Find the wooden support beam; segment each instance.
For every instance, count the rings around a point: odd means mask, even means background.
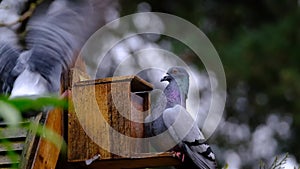
[[[38,136],[36,128],[32,128],[29,132],[26,139],[23,150],[19,166],[19,168],[24,169],[55,169],[57,162],[60,152],[60,145],[56,145],[42,136]],[[55,109],[45,114],[40,113],[38,116],[36,116],[32,122],[34,125],[38,125],[43,126],[61,136],[62,136],[63,130],[63,123],[62,119],[63,111],[60,109]],[[62,137],[60,139],[62,144]],[[50,133],[45,133],[46,135]]]
[[[56,145],[50,141],[46,138],[40,137],[36,153],[35,155],[33,164],[31,169],[54,169],[56,166],[60,152],[61,147],[62,145],[62,140],[56,140],[61,143],[60,145]],[[63,135],[63,121],[62,116],[63,118],[63,111],[60,109],[54,109],[48,113],[46,118],[45,121],[45,127],[46,127],[51,130],[57,134],[61,136]],[[63,137],[59,138],[57,139],[63,139],[61,138]]]

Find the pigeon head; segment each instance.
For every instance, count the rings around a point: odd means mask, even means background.
[[[189,75],[185,68],[184,67],[176,66],[169,68],[169,69],[166,74],[168,74],[162,78],[160,82],[167,81],[169,82],[169,84],[175,83],[179,88],[181,95],[185,96],[186,99],[187,97],[189,86]]]
[[[185,68],[177,66],[175,67],[168,68],[170,69],[167,72],[167,76],[165,76],[161,79],[161,83],[163,81],[167,81],[169,82],[173,80],[177,80],[181,79],[184,80],[188,80],[189,75],[185,69]]]

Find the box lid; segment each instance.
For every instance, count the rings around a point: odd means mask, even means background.
[[[99,79],[93,80],[88,80],[77,82],[74,85],[74,87],[79,86],[94,85],[98,84],[113,83],[123,82],[127,82],[131,84],[131,91],[134,92],[146,91],[150,91],[153,89],[153,85],[141,78],[137,76],[133,75],[131,76],[125,76],[111,77]]]

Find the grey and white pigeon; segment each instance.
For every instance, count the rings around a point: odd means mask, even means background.
[[[26,36],[24,42],[20,45],[18,37],[10,27],[12,26],[0,27],[0,92],[3,93],[11,94],[11,97],[26,96],[41,96],[53,93],[58,93],[60,86],[60,81],[61,73],[69,69],[75,61],[81,49],[85,42],[100,26],[104,25],[106,21],[105,16],[106,8],[116,0],[47,0],[40,4],[36,9],[28,22],[22,23],[22,28],[25,27]],[[32,1],[24,0],[12,1],[16,3],[7,4],[10,0],[2,0],[0,4],[8,6],[8,10],[0,12],[0,20],[10,13],[14,13],[17,20],[24,6],[28,6]],[[14,38],[14,40],[9,40],[8,36]],[[5,31],[6,36],[4,37],[2,31]],[[13,21],[6,21],[10,23]]]
[[[161,81],[168,81],[169,83],[162,93],[155,94],[156,100],[153,100],[152,110],[150,115],[146,117],[145,122],[146,135],[149,137],[158,136],[166,132],[170,135],[169,139],[165,134],[162,139],[155,141],[154,139],[151,143],[154,147],[154,148],[162,150],[167,147],[166,144],[175,143],[176,146],[169,150],[176,152],[173,154],[180,158],[183,162],[180,168],[211,169],[217,168],[215,156],[210,147],[205,141],[205,139],[201,131],[198,127],[195,121],[187,111],[186,108],[186,102],[189,86],[189,75],[183,67],[176,66],[169,69],[166,76],[161,79]],[[172,141],[168,140],[172,138]]]

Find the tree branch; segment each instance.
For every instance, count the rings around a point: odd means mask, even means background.
[[[31,17],[37,6],[41,4],[44,0],[38,0],[34,3],[31,3],[29,9],[24,13],[22,13],[24,14],[20,16],[18,20],[10,23],[0,23],[0,27],[10,27],[19,23],[21,23],[27,19]]]

